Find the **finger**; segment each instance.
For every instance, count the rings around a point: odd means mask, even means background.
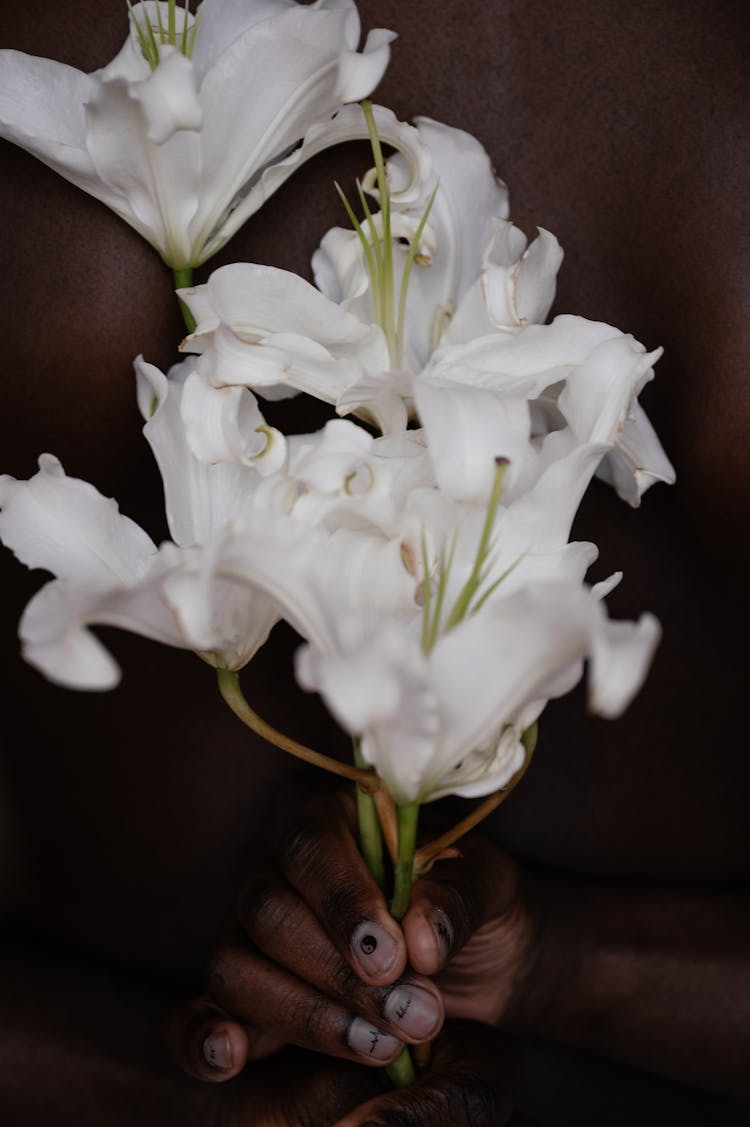
[[[513,1122],[513,1105],[518,1073],[516,1051],[512,1043],[490,1027],[462,1021],[447,1028],[436,1043],[431,1069],[411,1086],[370,1100],[339,1120],[334,1127],[432,1127],[438,1123],[442,1127],[509,1127]]]
[[[411,974],[386,987],[373,987],[364,983],[330,938],[310,909],[295,891],[270,870],[265,870],[247,881],[237,903],[237,918],[254,947],[298,978],[316,987],[323,994],[339,1000],[350,1010],[393,1035],[410,1043],[425,1041],[435,1036],[443,1023],[443,1003],[439,990],[430,980]]]
[[[461,856],[437,862],[431,872],[415,882],[409,910],[402,922],[410,964],[423,975],[433,975],[443,968],[446,964],[481,927],[503,917],[517,905],[518,878],[516,866],[505,853],[481,835],[473,835],[461,841]]]
[[[173,1013],[168,1022],[166,1032],[168,1047],[175,1062],[184,1072],[198,1079],[211,1082],[221,1082],[232,1078],[242,1071],[250,1055],[250,1035],[243,1025],[230,1018],[205,996],[193,1000]]]
[[[308,905],[340,953],[363,981],[375,985],[391,984],[401,975],[406,964],[406,945],[402,931],[390,915],[384,896],[369,872],[352,833],[347,814],[339,801],[333,801],[329,795],[321,797],[300,815],[281,837],[279,862],[284,876]]]
[[[385,1031],[381,1024],[366,1020],[338,1002],[241,943],[229,941],[220,947],[210,962],[208,976],[208,991],[213,1001],[244,1025],[256,1026],[286,1042],[322,1053],[371,1065],[391,1064],[403,1049],[403,1042]]]

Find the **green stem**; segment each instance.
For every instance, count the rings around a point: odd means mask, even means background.
[[[358,785],[356,789],[360,841],[363,855],[371,873],[381,889],[385,890],[386,883],[381,831],[376,807],[372,797]],[[394,1088],[403,1088],[414,1082],[416,1074],[409,1049],[405,1047],[402,1053],[391,1065],[386,1066],[386,1072]],[[361,769],[364,765],[359,740],[355,738],[353,744],[355,764]]]
[[[357,784],[356,791],[360,843],[363,855],[371,874],[383,892],[386,884],[382,837],[377,811],[372,795]],[[360,747],[360,742],[355,737],[353,744],[355,765],[361,769],[366,766]]]
[[[185,267],[183,268],[173,268],[173,276],[175,285],[175,289],[188,288],[192,286],[193,282],[193,267]],[[195,320],[187,305],[182,299],[178,297],[178,301],[184,322],[188,332],[191,333],[195,330],[196,324]]]
[[[217,676],[219,689],[224,700],[235,714],[244,724],[271,744],[312,765],[356,782],[366,787],[377,787],[377,780],[372,771],[357,768],[328,757],[288,737],[274,728],[255,713],[247,702],[240,687],[238,672],[226,669],[217,669]]]
[[[409,905],[419,812],[419,802],[398,806],[398,856],[394,869],[394,893],[391,905],[391,913],[395,919],[400,921],[406,913]],[[407,1048],[387,1070],[388,1076],[396,1088],[403,1088],[414,1082],[416,1075],[411,1055]]]
[[[409,905],[419,812],[419,802],[398,806],[398,856],[394,869],[394,891],[391,906],[391,913],[395,919],[400,921],[405,915]]]
[[[409,1049],[405,1048],[402,1053],[391,1065],[387,1066],[386,1071],[388,1076],[395,1088],[403,1088],[412,1084],[416,1079],[416,1074]]]

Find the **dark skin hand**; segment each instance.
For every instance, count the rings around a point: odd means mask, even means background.
[[[386,901],[359,856],[351,794],[307,782],[298,801],[288,793],[279,812],[275,864],[255,864],[240,893],[228,936],[216,949],[207,974],[207,994],[173,1017],[169,1036],[175,1058],[190,1075],[209,1081],[232,1079],[252,1059],[270,1054],[286,1041],[348,1059],[389,1064],[404,1044],[421,1044],[435,1036],[442,1014],[601,1052],[742,1097],[750,1097],[746,1047],[750,1039],[750,965],[744,956],[750,941],[750,898],[725,893],[576,883],[521,872],[510,857],[477,831],[460,841],[460,857],[440,861],[414,884],[410,907],[400,926],[389,917]],[[386,1034],[381,1040],[366,1041],[360,1057],[351,1053],[352,1030],[360,1029],[363,1018],[370,1034]],[[717,1007],[725,1014],[721,1029],[713,1029]],[[386,1039],[399,1038],[387,1053]]]
[[[408,1093],[394,1094],[377,1070],[298,1049],[287,1049],[268,1060],[249,1064],[239,1078],[227,1084],[206,1084],[180,1073],[167,1058],[161,1030],[165,1010],[174,1003],[175,991],[139,976],[15,937],[6,937],[0,945],[0,995],[3,1000],[3,1021],[0,1033],[4,1080],[0,1091],[3,1127],[24,1127],[31,1122],[51,1127],[91,1124],[100,1127],[127,1127],[134,1123],[178,1124],[182,1127],[330,1127],[341,1118],[341,1126],[428,1127],[521,1127],[529,1121],[511,1111],[510,1095],[518,1081],[518,1046],[494,1030],[471,1023],[452,1023],[435,1042],[434,1066]],[[200,1023],[207,1016],[196,1010],[195,1019]]]
[[[498,1032],[476,1024],[456,1022],[447,1027],[435,1042],[431,1068],[408,1089],[389,1092],[387,1083],[373,1071],[289,1049],[270,1061],[248,1065],[242,1075],[221,1090],[220,1127],[436,1127],[524,1127],[532,1122],[512,1105],[519,1074],[517,1046]]]
[[[429,1068],[412,1092],[390,1093],[351,1113],[341,1125],[437,1122],[480,1127],[505,1121],[510,1109],[508,1070],[499,1063],[513,1054],[491,1027],[506,1007],[508,986],[520,973],[520,960],[528,954],[529,920],[518,900],[514,863],[477,835],[466,841],[462,865],[444,865],[415,884],[411,906],[400,927],[391,917],[384,897],[369,875],[356,844],[352,794],[306,780],[298,802],[288,793],[279,812],[278,851],[272,861],[256,863],[238,896],[236,911],[207,971],[207,993],[176,1013],[169,1024],[169,1041],[174,1057],[188,1074],[210,1082],[232,1080],[252,1061],[268,1057],[289,1043],[378,1068],[395,1060],[405,1046],[436,1041]],[[439,1038],[445,1010],[463,1021],[460,1035],[452,1023]],[[444,1101],[443,1118],[432,1118],[436,1098]],[[452,954],[457,954],[451,970],[443,970]]]
[[[414,884],[410,908],[400,926],[390,915],[385,898],[369,874],[358,848],[351,795],[310,785],[301,804],[284,797],[284,828],[274,862],[257,863],[240,891],[233,918],[208,967],[207,990],[211,1000],[267,1036],[372,1065],[394,1061],[404,1045],[430,1042],[441,1029],[446,1009],[452,1017],[495,1023],[506,1008],[511,987],[529,956],[533,927],[528,910],[519,900],[516,867],[508,857],[478,834],[465,840],[460,861],[442,862]],[[232,1061],[217,1069],[213,1051],[181,1053],[183,1061],[195,1061],[202,1078],[236,1074],[248,1059],[278,1046],[238,1028],[228,1030]],[[373,1046],[370,1034],[374,1026],[387,1035]],[[483,990],[480,998],[473,991],[472,973]]]
[[[583,506],[576,534],[602,546],[596,579],[622,566],[626,579],[609,601],[612,616],[633,617],[648,607],[663,621],[664,639],[646,688],[625,717],[613,724],[588,718],[579,694],[546,710],[535,764],[486,829],[546,888],[545,936],[534,990],[516,1031],[635,1065],[600,1069],[589,1057],[548,1050],[569,1082],[560,1101],[554,1073],[542,1073],[538,1095],[547,1100],[543,1127],[631,1123],[621,1105],[631,1098],[640,1127],[687,1121],[706,1127],[728,1122],[724,1102],[700,1103],[694,1090],[663,1085],[658,1102],[644,1069],[692,1085],[741,1092],[746,1024],[748,834],[747,677],[736,651],[744,633],[750,346],[747,276],[747,11],[741,0],[664,0],[624,6],[616,0],[500,0],[460,6],[361,0],[363,24],[398,29],[391,68],[376,96],[404,119],[422,112],[477,134],[510,186],[513,218],[531,236],[538,222],[556,233],[566,251],[555,310],[607,321],[666,351],[642,400],[679,472],[675,489],[656,487],[634,513],[596,485]],[[219,702],[210,672],[194,657],[107,632],[125,675],[114,695],[76,694],[48,685],[18,659],[15,631],[22,607],[40,583],[5,552],[0,557],[4,741],[0,797],[0,907],[5,918],[58,953],[59,978],[45,986],[42,955],[24,972],[23,1022],[8,1024],[4,992],[1,1030],[15,1029],[14,1053],[1,1055],[2,1116],[10,1127],[138,1127],[207,1122],[206,1095],[229,1087],[189,1084],[187,1101],[171,1107],[152,1096],[148,1061],[128,1044],[115,1044],[109,1071],[94,1052],[82,1054],[74,1085],[68,1068],[86,1008],[76,988],[78,958],[172,984],[182,997],[197,993],[223,920],[248,872],[244,849],[293,772],[279,753],[249,736]],[[160,480],[141,439],[131,361],[138,352],[166,368],[183,331],[168,275],[155,253],[114,215],[13,146],[3,144],[0,190],[4,375],[0,472],[29,477],[42,450],[57,453],[69,473],[91,481],[158,540],[165,536]],[[226,261],[266,261],[304,274],[322,233],[343,218],[330,181],[348,183],[369,164],[366,148],[322,156],[286,185],[197,278]],[[5,0],[0,9],[0,43],[92,70],[110,60],[122,44],[128,19],[121,0],[69,0],[65,5]],[[292,736],[344,758],[350,750],[314,700],[288,688],[294,637],[282,628],[248,672],[248,695],[260,713]],[[142,1021],[132,1014],[132,989],[88,1027],[97,1042],[130,1023],[154,1036],[168,1005],[155,1006]],[[298,403],[276,405],[270,421],[300,431],[323,421]],[[372,1086],[376,1071],[341,1060],[325,1064]],[[35,1053],[56,997],[68,998],[67,1011]],[[595,1076],[601,1103],[579,1106]]]

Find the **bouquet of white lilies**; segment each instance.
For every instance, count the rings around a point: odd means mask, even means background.
[[[385,881],[381,830],[395,867],[393,914],[404,914],[412,874],[423,870],[507,793],[528,764],[544,704],[576,686],[588,661],[589,707],[600,716],[617,717],[640,688],[659,637],[659,623],[647,613],[636,623],[610,621],[603,601],[622,575],[586,586],[597,545],[569,540],[575,514],[592,477],[604,478],[632,506],[654,481],[673,481],[673,471],[637,399],[659,355],[611,326],[564,314],[547,323],[563,251],[544,229],[530,242],[509,220],[508,196],[480,142],[461,130],[423,117],[410,126],[367,100],[387,65],[392,32],[376,29],[358,52],[359,22],[353,1],[204,0],[195,16],[170,0],[148,0],[132,8],[130,37],[112,63],[92,75],[10,51],[0,52],[0,131],[108,205],[151,242],[174,273],[187,327],[182,360],[165,374],[141,356],[135,360],[136,389],[146,437],[162,475],[171,540],[159,545],[90,484],[67,476],[54,455],[42,454],[37,475],[26,481],[0,477],[0,537],[24,564],[55,576],[30,601],[19,624],[24,656],[49,679],[72,688],[104,690],[118,683],[119,669],[90,627],[111,624],[196,653],[217,670],[221,692],[239,717],[281,747],[358,782],[364,853],[379,880]],[[369,137],[375,163],[343,205],[348,225],[327,231],[312,259],[314,284],[283,269],[244,263],[222,267],[195,286],[191,270],[205,262],[304,160],[328,145]],[[295,667],[300,686],[318,692],[354,742],[353,764],[335,762],[268,727],[244,700],[238,678],[281,618],[303,636]],[[266,423],[260,403],[303,393],[333,406],[336,416],[316,433],[287,435]],[[451,833],[414,854],[419,805],[450,795],[485,800]]]

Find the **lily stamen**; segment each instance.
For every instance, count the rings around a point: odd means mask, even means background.
[[[181,28],[177,28],[177,0],[167,0],[168,7],[166,27],[163,19],[161,1],[155,3],[156,23],[149,16],[144,4],[139,4],[143,14],[140,19],[131,0],[126,0],[131,21],[135,30],[142,53],[152,71],[159,65],[159,48],[163,46],[175,46],[187,59],[192,57],[199,15],[190,23],[189,0],[184,0],[184,7],[180,9],[182,15]]]
[[[397,294],[394,274],[393,233],[390,190],[384,158],[371,103],[365,99],[360,104],[366,119],[375,165],[375,177],[381,209],[377,216],[373,216],[361,182],[357,180],[357,191],[364,218],[359,220],[339,184],[334,184],[350,221],[360,241],[371,286],[374,322],[382,328],[386,340],[391,367],[396,371],[403,367],[408,284],[413,265],[429,265],[431,259],[420,252],[423,233],[438,190],[436,183],[413,237],[408,239],[408,249]]]
[[[455,529],[448,549],[443,545],[435,570],[435,575],[431,576],[426,536],[422,536],[421,551],[424,580],[420,586],[422,600],[422,651],[428,656],[441,636],[446,634],[466,618],[478,612],[490,596],[516,565],[512,565],[482,590],[487,576],[489,558],[493,548],[493,530],[501,499],[505,471],[509,463],[508,458],[498,457],[495,461],[494,479],[472,569],[461,589],[446,620],[442,621],[445,598],[456,549],[458,533]]]

